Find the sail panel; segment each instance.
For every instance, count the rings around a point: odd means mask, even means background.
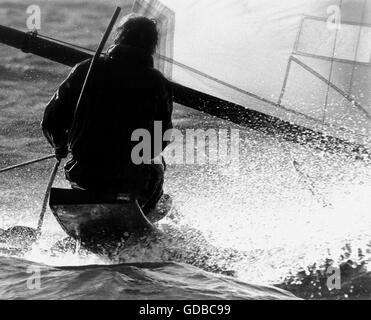
[[[366,145],[371,145],[370,133],[371,95],[370,85],[371,67],[371,0],[283,0],[279,1],[265,0],[190,0],[186,1],[174,0],[137,0],[143,13],[156,16],[154,8],[160,3],[171,13],[171,23],[166,24],[173,34],[171,54],[162,50],[160,54],[165,62],[172,65],[171,78],[174,82],[193,89],[284,120],[340,138]],[[339,116],[340,109],[343,114]]]

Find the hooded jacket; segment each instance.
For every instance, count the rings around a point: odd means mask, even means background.
[[[151,133],[152,141],[152,159],[157,157],[154,146],[154,121],[161,121],[163,134],[172,127],[171,117],[173,108],[172,93],[170,82],[157,70],[153,66],[153,57],[136,48],[120,45],[112,48],[106,58],[99,59],[84,96],[79,112],[75,114],[76,107],[79,97],[91,60],[84,61],[76,66],[65,81],[61,85],[46,107],[42,124],[42,128],[45,136],[57,152],[65,150],[69,147],[73,158],[66,166],[66,170],[78,178],[84,178],[108,181],[120,179],[133,165],[131,158],[131,151],[139,143],[131,140],[133,132],[138,129],[145,129]],[[163,142],[161,153],[168,143]],[[72,181],[75,177],[66,176]],[[70,129],[74,123],[74,130]]]

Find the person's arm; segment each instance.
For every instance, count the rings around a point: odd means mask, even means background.
[[[83,62],[75,67],[71,72],[66,80],[62,83],[57,91],[47,105],[44,114],[43,120],[41,125],[44,135],[55,150],[57,158],[60,159],[67,157],[68,153],[68,134],[73,122],[75,110],[83,83],[87,69],[86,71],[87,62]]]
[[[156,80],[156,87],[154,88],[156,93],[153,100],[154,102],[153,109],[148,112],[145,122],[144,127],[148,129],[151,134],[152,139],[151,154],[151,159],[147,159],[147,161],[160,159],[159,157],[165,149],[169,144],[171,142],[164,140],[165,133],[173,128],[172,120],[173,106],[173,96],[172,87],[169,81],[166,80],[163,75],[158,72]],[[162,132],[157,132],[155,129],[155,122],[161,122]],[[156,136],[160,133],[161,137]],[[157,145],[160,141],[161,145]]]
[[[172,117],[173,111],[173,92],[171,83],[169,81],[165,80],[163,91],[162,99],[160,105],[159,112],[159,116],[158,120],[162,121],[162,137],[164,137],[164,134],[168,131],[172,129],[173,129]],[[168,146],[170,142],[163,139],[162,151],[164,151],[167,146]]]

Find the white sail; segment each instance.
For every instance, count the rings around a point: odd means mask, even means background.
[[[165,56],[162,66],[172,80],[188,87],[275,117],[340,138],[371,146],[371,0],[185,0],[137,0],[133,10],[159,19],[163,33],[161,54]]]

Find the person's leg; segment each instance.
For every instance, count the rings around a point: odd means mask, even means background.
[[[75,165],[70,167],[66,167],[66,179],[70,182],[72,189],[79,190],[94,191],[112,193],[127,193],[135,196],[145,215],[155,209],[157,204],[163,195],[163,191],[165,167],[164,164],[152,164],[150,165],[131,166],[125,168],[123,175],[113,180],[106,180],[107,177],[102,178],[102,176],[96,172],[94,178],[84,173],[86,172]]]
[[[154,209],[161,198],[163,194],[164,176],[164,166],[161,164],[153,164],[151,165],[144,165],[141,169],[140,177],[137,182],[138,182],[136,192],[137,199],[145,215],[147,215],[150,211]]]
[[[107,174],[107,171],[104,166],[95,168],[93,171],[90,167],[80,165],[76,161],[74,162],[70,161],[65,167],[65,175],[66,179],[70,184],[72,189],[76,190],[100,192],[105,193],[129,193],[133,189],[131,185],[129,180],[124,177],[116,177],[111,174]]]

